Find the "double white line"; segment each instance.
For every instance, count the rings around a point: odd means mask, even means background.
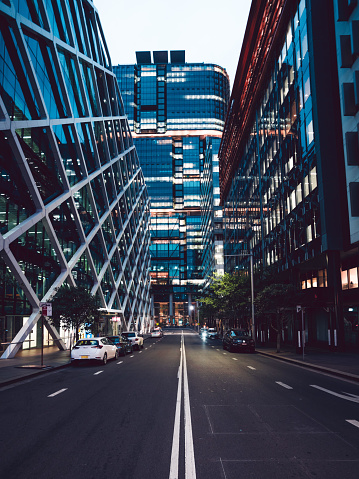
[[[181,350],[180,363],[177,377],[178,379],[178,385],[176,405],[171,460],[169,479],[179,479],[179,460],[180,438],[181,413],[182,395],[182,377],[183,379],[184,415],[185,449],[185,479],[196,479],[196,474],[194,452],[192,429],[190,406],[188,382],[186,357],[183,332],[182,330],[181,343]]]

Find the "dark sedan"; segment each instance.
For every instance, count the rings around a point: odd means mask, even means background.
[[[255,353],[255,345],[250,332],[243,330],[230,329],[226,332],[223,337],[223,349],[226,349],[230,351],[246,351],[251,353]]]
[[[132,353],[133,351],[132,343],[128,339],[121,335],[115,335],[111,336],[107,336],[108,339],[117,346],[120,356],[124,356],[128,353]]]

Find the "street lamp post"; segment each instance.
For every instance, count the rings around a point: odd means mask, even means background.
[[[255,335],[255,322],[254,301],[254,284],[253,263],[253,253],[251,250],[250,253],[241,253],[237,254],[223,255],[226,257],[238,257],[249,256],[250,258],[250,262],[251,292],[251,305],[252,323],[251,325],[252,337],[255,343],[256,340]]]
[[[200,330],[199,321],[199,303],[200,302],[196,301],[197,311],[197,320],[198,334]]]

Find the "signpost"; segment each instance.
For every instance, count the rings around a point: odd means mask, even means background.
[[[305,308],[299,305],[297,305],[297,313],[300,312],[301,312],[302,331],[301,332],[302,351],[302,354],[303,360],[304,362],[305,348],[305,335],[304,318],[304,314]],[[300,340],[300,335],[299,338]]]
[[[47,316],[51,317],[52,315],[52,303],[48,302],[41,302],[40,305],[41,311],[42,309],[42,314],[43,316]]]
[[[41,367],[43,367],[43,358],[44,338],[44,316],[48,316],[48,317],[52,316],[52,303],[48,302],[40,302],[40,306],[42,314],[41,315]]]

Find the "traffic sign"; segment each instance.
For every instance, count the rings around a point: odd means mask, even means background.
[[[40,305],[41,311],[42,309],[42,314],[45,316],[52,316],[52,303],[48,302],[41,302]]]

